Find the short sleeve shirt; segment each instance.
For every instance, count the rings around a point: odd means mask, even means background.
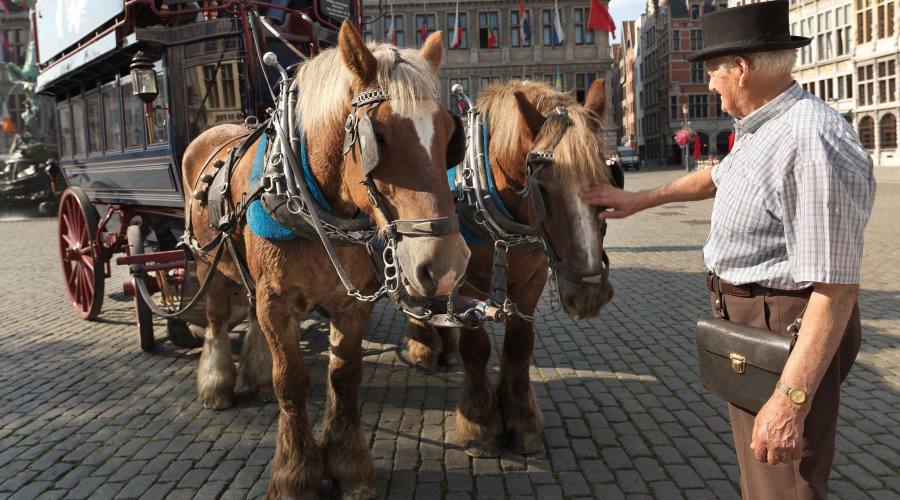
[[[732,151],[711,173],[717,188],[709,235],[703,249],[705,265],[723,279],[734,284],[756,283],[767,287],[790,290],[803,288],[815,283],[858,284],[863,250],[863,233],[873,206],[876,188],[871,157],[861,145],[850,124],[834,109],[793,83],[786,91],[735,124],[735,141]]]

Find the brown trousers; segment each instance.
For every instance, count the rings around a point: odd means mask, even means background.
[[[789,464],[771,465],[760,462],[754,455],[750,447],[755,417],[754,413],[728,403],[730,418],[741,475],[742,498],[751,500],[822,499],[827,498],[827,483],[835,452],[835,443],[841,384],[847,376],[856,358],[861,342],[860,308],[856,305],[849,321],[842,341],[812,400],[812,407],[805,422],[802,458]],[[777,289],[764,293],[755,293],[749,297],[723,295],[726,320],[783,333],[801,312],[808,301],[808,296],[779,295]],[[711,302],[714,303],[715,295],[711,293]]]

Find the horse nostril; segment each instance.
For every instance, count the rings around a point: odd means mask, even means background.
[[[416,266],[415,271],[416,280],[419,284],[424,295],[428,297],[433,297],[436,293],[438,283],[433,274],[431,268],[428,264],[423,263]]]

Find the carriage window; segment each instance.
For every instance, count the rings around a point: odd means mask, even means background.
[[[242,106],[242,90],[240,82],[247,80],[242,72],[242,66],[239,60],[221,60],[214,63],[197,65],[186,69],[189,134],[192,139],[208,128],[223,123],[241,123],[245,116]]]
[[[88,143],[89,147],[88,152],[95,153],[102,151],[100,116],[100,107],[99,94],[94,93],[86,97],[86,108],[88,128]]]
[[[153,103],[153,113],[148,121],[148,144],[162,144],[166,143],[168,139],[167,132],[167,125],[169,114],[169,108],[167,98],[168,95],[162,75],[157,76],[157,87],[160,91],[156,99]]]
[[[124,119],[124,126],[125,148],[131,148],[140,147],[144,145],[143,138],[144,133],[143,122],[143,104],[138,97],[133,94],[131,81],[122,85]]]
[[[85,154],[87,149],[86,140],[86,133],[84,123],[85,114],[84,102],[80,98],[71,102],[72,110],[72,117],[74,140],[74,155],[81,155]]]
[[[67,103],[63,102],[58,109],[58,116],[60,139],[60,156],[65,158],[71,156],[72,151],[71,138],[71,129],[70,112]]]
[[[120,151],[122,147],[121,120],[121,108],[119,96],[119,88],[114,85],[105,88],[102,92],[105,124],[104,129],[107,151]]]

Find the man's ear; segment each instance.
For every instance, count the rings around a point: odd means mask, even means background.
[[[749,73],[751,66],[749,60],[743,57],[735,57],[733,61],[734,64],[734,68],[738,69],[740,73],[739,72],[738,79],[740,88],[746,88],[748,83]]]

